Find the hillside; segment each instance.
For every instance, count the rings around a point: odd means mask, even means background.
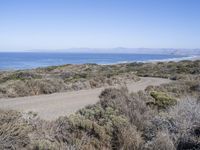
[[[13,97],[19,97],[36,95],[45,94],[49,94],[58,92],[75,91],[83,89],[91,89],[119,85],[124,85],[127,83],[137,81],[139,80],[138,76],[149,77],[154,77],[169,78],[173,80],[180,80],[186,78],[193,78],[198,79],[200,71],[200,60],[194,61],[187,61],[173,62],[143,63],[134,63],[111,65],[99,65],[95,64],[73,65],[53,66],[44,68],[40,68],[28,70],[22,70],[14,71],[0,72],[0,98]]]
[[[108,88],[102,91],[99,97],[101,99],[97,103],[86,107],[69,116],[60,117],[54,121],[46,121],[38,117],[37,113],[31,112],[26,113],[8,110],[0,110],[0,149],[18,149],[47,150],[45,149],[55,150],[59,149],[63,150],[67,149],[88,150],[99,149],[116,150],[121,149],[132,150],[155,150],[159,149],[170,150],[179,150],[200,149],[200,142],[199,138],[200,134],[200,88],[199,75],[200,61],[180,61],[182,62],[154,63],[142,63],[122,64],[110,66],[106,66],[90,65],[99,73],[113,73],[111,77],[118,76],[133,74],[137,79],[137,75],[144,76],[151,76],[167,78],[174,80],[173,82],[155,86],[149,86],[143,91],[132,93],[127,88],[123,87],[119,89],[113,88]],[[79,72],[82,76],[82,67],[88,65],[81,65],[77,67],[70,65],[65,66],[60,66],[45,68],[41,68],[34,70],[17,71],[20,72],[27,72],[36,73],[36,75],[41,75],[39,79],[21,77],[5,79],[11,74],[16,72],[9,73],[5,72],[1,73],[1,80],[4,84],[11,81],[19,81],[22,83],[29,82],[29,80],[44,80],[44,78],[52,78],[59,75],[65,67],[72,72]],[[87,75],[83,78],[79,76],[73,76],[70,77],[76,77],[75,83],[82,80],[88,80]],[[74,79],[72,80],[67,81],[71,83]],[[94,71],[93,68],[90,73]],[[107,79],[104,75],[102,76]]]

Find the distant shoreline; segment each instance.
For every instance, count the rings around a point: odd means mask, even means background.
[[[153,62],[167,62],[172,61],[177,62],[187,60],[195,61],[196,60],[200,60],[200,55],[194,55],[192,56],[188,56],[180,58],[175,58],[163,60],[156,60],[144,61],[144,63]]]
[[[133,61],[127,62],[129,61],[119,62],[111,64],[103,64],[106,65],[114,65],[126,63],[135,63],[133,62],[140,63],[150,63],[165,62],[171,62],[169,61],[177,62],[187,60],[195,61],[196,60],[200,60],[200,55],[197,55],[193,56],[186,56],[181,58],[177,58],[165,59],[154,60],[140,61]]]

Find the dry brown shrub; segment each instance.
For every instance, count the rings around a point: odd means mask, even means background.
[[[8,150],[12,149],[11,150],[19,149],[21,150],[29,148],[30,140],[28,136],[28,133],[31,132],[31,127],[26,124],[25,120],[22,119],[21,114],[15,111],[4,111],[0,110],[0,149]]]
[[[174,145],[172,140],[170,138],[168,133],[166,132],[158,132],[158,133],[155,139],[153,140],[148,149],[151,150],[174,150],[176,149]]]
[[[121,146],[122,148],[120,149],[129,150],[137,150],[141,149],[141,148],[144,143],[144,139],[143,141],[142,136],[140,132],[136,130],[136,127],[132,126],[133,127],[123,128],[122,127],[121,132],[122,138],[121,136],[121,141],[120,145],[123,145]]]
[[[100,96],[100,103],[103,108],[110,107],[119,110],[120,113],[124,115],[129,119],[130,123],[136,126],[139,130],[143,130],[145,128],[146,124],[149,124],[149,121],[152,116],[152,112],[151,112],[150,108],[148,108],[143,100],[141,100],[141,97],[139,98],[129,94],[127,88],[118,89],[114,89],[110,88],[103,91]]]

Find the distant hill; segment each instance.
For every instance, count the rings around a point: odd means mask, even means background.
[[[182,55],[200,55],[200,49],[176,49],[170,48],[172,49],[168,48],[170,49],[164,48],[157,49],[149,48],[115,48],[113,49],[112,49],[107,50],[111,52],[122,53],[129,53],[144,54],[167,54]]]
[[[116,48],[74,48],[66,49],[50,50],[46,49],[46,50],[39,49],[35,50],[29,50],[29,52],[62,52],[79,53],[125,53],[142,54],[166,54],[183,55],[200,55],[200,49],[183,49],[165,48],[130,48],[118,47]]]

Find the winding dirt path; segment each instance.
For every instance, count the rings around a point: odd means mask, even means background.
[[[68,115],[90,104],[94,104],[99,100],[99,96],[101,92],[104,88],[98,88],[96,89],[92,89],[76,91],[60,93],[56,93],[48,95],[42,95],[25,97],[15,98],[4,99],[0,99],[0,109],[9,109],[16,110],[24,112],[33,111],[33,112],[37,112],[39,116],[43,119],[49,120],[53,120],[59,117],[60,116]],[[166,79],[144,77],[146,78],[141,78],[141,80],[140,81],[131,83],[127,85],[128,88],[130,92],[136,92],[140,90],[144,90],[147,86],[152,85],[158,85],[171,82],[170,80]]]

